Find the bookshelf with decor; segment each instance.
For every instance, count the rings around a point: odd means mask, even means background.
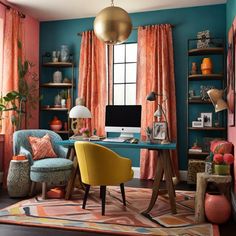
[[[40,81],[40,95],[42,95],[42,99],[40,105],[40,128],[45,129],[50,129],[59,134],[63,139],[67,139],[73,131],[70,128],[70,120],[68,115],[69,111],[73,106],[74,75],[74,67],[73,58],[71,54],[67,62],[58,61],[54,62],[50,53],[47,53],[42,56],[41,72]]]
[[[224,42],[223,38],[207,38],[207,43],[206,47],[202,46],[199,47],[198,43],[199,39],[188,39],[188,58],[187,81],[187,153],[188,159],[197,159],[204,160],[209,155],[210,149],[210,142],[215,139],[225,139],[227,136],[226,120],[227,116],[226,111],[216,112],[212,103],[207,93],[207,91],[214,88],[223,90],[226,88],[225,73],[225,55]]]

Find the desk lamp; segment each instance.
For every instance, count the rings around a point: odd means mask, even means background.
[[[211,89],[207,91],[207,93],[211,101],[215,108],[215,112],[218,112],[223,110],[228,109],[228,105],[227,104],[224,100],[223,97],[224,91],[222,90],[215,89]]]
[[[219,124],[219,114],[218,112],[228,109],[228,105],[227,104],[223,98],[224,90],[212,89],[211,89],[207,91],[207,93],[215,109],[215,112],[218,113],[218,118],[217,116],[218,122],[218,126]]]
[[[76,119],[71,122],[71,127],[75,135],[79,135],[80,134],[80,130],[83,126],[83,119],[86,118],[91,118],[92,116],[90,110],[86,107],[82,105],[76,105],[70,110],[69,115],[70,118],[74,119]]]
[[[158,94],[154,92],[151,92],[147,97],[146,99],[149,101],[155,101],[156,99],[156,97],[160,96],[164,97],[163,102],[162,100],[161,104],[158,104],[158,107],[154,114],[155,118],[156,116],[159,123],[162,119],[162,114],[164,117],[164,122],[166,122],[167,126],[167,138],[161,142],[164,143],[162,144],[167,143],[165,144],[170,143],[168,128],[167,118],[165,113],[162,107],[162,103],[168,99],[168,97],[167,96],[162,94]]]

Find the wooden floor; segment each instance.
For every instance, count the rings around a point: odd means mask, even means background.
[[[47,235],[70,236],[80,236],[84,235],[89,236],[95,236],[102,235],[104,234],[94,233],[83,232],[68,230],[64,230],[45,228],[34,227],[24,226],[10,225],[4,224],[0,224],[0,236],[38,236]],[[235,236],[236,234],[236,223],[232,220],[231,220],[226,224],[224,224],[220,226],[220,235],[223,236]],[[18,199],[9,198],[5,190],[0,190],[0,209],[1,209],[12,204],[21,200],[22,199],[16,198]],[[153,181],[149,181],[136,179],[133,179],[133,180],[127,183],[126,186],[135,187],[144,187],[151,188],[152,186]],[[195,186],[191,185],[187,185],[186,182],[180,182],[176,187],[176,189],[181,190],[195,190]]]

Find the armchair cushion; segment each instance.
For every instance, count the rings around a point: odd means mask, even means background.
[[[42,137],[43,138],[30,136],[28,138],[32,149],[33,155],[33,160],[37,160],[45,158],[49,158],[52,157],[52,158],[57,157],[57,156],[53,149],[51,142],[50,136],[47,134]]]

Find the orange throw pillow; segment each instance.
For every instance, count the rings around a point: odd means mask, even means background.
[[[58,157],[57,156],[53,149],[51,142],[50,136],[47,134],[41,138],[32,136],[29,136],[28,139],[30,143],[32,149],[33,155],[33,160],[37,160],[46,158],[51,157],[56,158],[54,157]]]

